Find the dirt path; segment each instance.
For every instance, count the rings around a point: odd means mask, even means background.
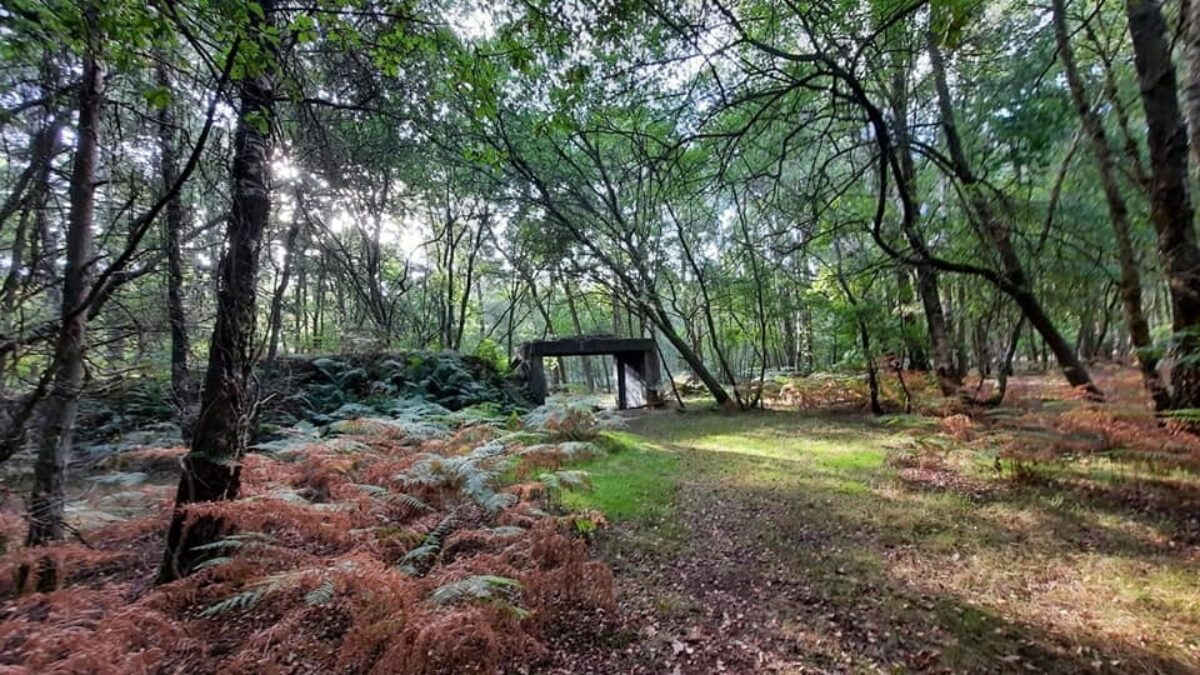
[[[709,450],[668,440],[663,444],[680,457],[672,526],[633,521],[615,525],[600,538],[599,551],[617,573],[621,626],[602,640],[582,637],[557,643],[551,673],[672,673],[1013,672],[1190,672],[1186,664],[1161,657],[1140,645],[1111,641],[1097,631],[1059,630],[1051,623],[1031,626],[940,581],[942,574],[974,573],[966,557],[971,546],[991,546],[995,552],[1010,546],[1004,536],[973,524],[949,523],[947,533],[938,530],[946,515],[907,504],[904,483],[877,456],[871,466],[858,467],[859,455],[836,456],[826,465],[772,456],[769,441],[756,456]],[[869,523],[870,511],[888,512],[898,508],[913,509],[902,516],[911,531],[889,532],[890,512]],[[1000,542],[954,541],[947,548],[937,541],[938,534],[959,537],[967,529]],[[978,495],[953,496],[960,519],[972,519]],[[917,567],[928,575],[929,583],[910,572],[894,575],[893,570]],[[857,438],[859,428],[841,429],[845,439]],[[1021,582],[1011,592],[1029,593]],[[841,435],[824,441],[836,447]]]
[[[789,520],[793,505],[784,491],[751,492],[723,486],[701,476],[707,467],[697,467],[698,458],[684,458],[683,475],[692,477],[680,483],[678,496],[679,520],[687,525],[687,543],[658,553],[627,550],[619,541],[605,550],[617,576],[625,624],[610,644],[573,645],[581,651],[565,654],[556,673],[806,673],[898,667],[906,670],[926,666],[934,653],[925,640],[891,634],[871,620],[872,598],[863,596],[861,604],[836,606],[804,575],[795,573],[795,566],[763,532]],[[817,551],[831,543],[819,529],[788,525],[793,544]],[[613,534],[617,538],[643,538],[646,533],[628,529]]]

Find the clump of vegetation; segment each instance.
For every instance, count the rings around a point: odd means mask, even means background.
[[[593,441],[602,430],[620,428],[623,424],[623,420],[611,411],[597,411],[584,404],[572,402],[551,402],[530,412],[522,418],[523,428],[542,434],[554,441]]]
[[[399,401],[421,400],[454,411],[480,406],[499,413],[521,410],[526,403],[520,396],[518,388],[509,385],[489,360],[451,352],[414,351],[380,355],[349,355],[315,358],[288,357],[266,366],[262,378],[263,420],[270,423],[289,425],[304,420],[320,425],[355,416],[390,414]]]
[[[546,653],[545,632],[563,630],[567,617],[587,613],[590,623],[579,630],[601,630],[615,612],[611,572],[590,558],[573,518],[547,515],[537,495],[587,487],[587,477],[571,471],[541,472],[533,482],[508,484],[503,477],[530,474],[527,448],[496,422],[451,422],[452,413],[437,404],[411,400],[389,424],[360,418],[334,428],[330,437],[316,438],[298,430],[291,442],[247,458],[241,500],[190,506],[187,523],[209,516],[222,518],[230,533],[205,547],[206,558],[187,578],[146,591],[143,583],[156,561],[156,543],[168,513],[163,511],[87,533],[96,548],[67,543],[43,550],[19,549],[0,558],[0,576],[11,595],[15,570],[47,552],[57,557],[68,581],[62,591],[18,598],[0,622],[0,634],[15,662],[34,671],[116,669],[124,672],[254,670],[300,658],[306,670],[326,672],[380,670],[399,673],[489,672],[535,662]],[[433,437],[418,426],[437,421],[445,431]]]

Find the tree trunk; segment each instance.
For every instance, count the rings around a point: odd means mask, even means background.
[[[1159,3],[1148,0],[1127,0],[1126,9],[1148,132],[1152,181],[1151,216],[1158,238],[1160,260],[1168,281],[1171,299],[1174,350],[1171,377],[1170,408],[1200,408],[1200,365],[1196,359],[1200,339],[1200,251],[1197,247],[1193,221],[1194,213],[1188,186],[1187,130],[1180,112],[1175,74],[1165,21]]]
[[[1141,277],[1134,249],[1126,203],[1118,185],[1115,164],[1103,122],[1088,101],[1084,82],[1078,71],[1069,37],[1064,0],[1051,0],[1056,40],[1073,101],[1091,145],[1114,231],[1120,272],[1119,285],[1127,326],[1137,353],[1144,386],[1159,410],[1165,409],[1169,404],[1168,392],[1157,370],[1157,359],[1153,353],[1149,327],[1142,310]]]
[[[1010,333],[1010,338],[997,374],[997,387],[992,396],[985,400],[974,402],[986,406],[999,406],[1003,401],[1007,392],[1009,379],[1014,373],[1013,364],[1019,345],[1020,337],[1026,321],[1025,317],[1021,315]]]
[[[282,304],[288,288],[295,254],[294,250],[298,242],[302,221],[298,210],[299,189],[296,189],[297,210],[286,234],[284,244],[285,249],[279,281],[274,291],[270,308],[269,329],[269,340],[266,361],[273,361],[277,355],[282,327]]]
[[[874,415],[883,415],[884,411],[881,405],[877,370],[872,351],[869,331],[865,322],[860,318],[856,319],[861,343],[865,358],[869,390],[870,408]]]
[[[968,196],[969,203],[979,220],[983,231],[998,255],[1004,279],[1010,287],[1006,291],[1021,309],[1031,324],[1041,335],[1056,358],[1065,378],[1074,387],[1082,387],[1094,396],[1101,394],[1072,347],[1061,335],[1033,292],[1029,278],[1011,240],[1007,226],[1000,222],[982,189],[980,182],[971,169],[957,131],[944,63],[934,35],[931,31],[927,35],[927,44],[942,124],[954,172]]]
[[[933,350],[933,366],[942,395],[951,396],[961,387],[962,381],[955,366],[939,290],[937,273],[930,265],[919,265],[917,269],[917,288],[920,295]]]
[[[451,348],[456,351],[461,350],[464,332],[467,323],[470,298],[473,286],[476,282],[475,276],[477,259],[484,240],[484,234],[487,229],[487,220],[491,219],[490,213],[485,211],[481,217],[484,221],[477,224],[468,259],[465,279],[458,314],[458,324],[454,334]]]
[[[942,395],[953,395],[962,385],[962,380],[953,363],[953,355],[940,296],[937,270],[930,264],[916,264],[917,291],[921,301],[933,354],[933,366]],[[906,185],[915,193],[916,176],[908,125],[908,67],[896,69],[893,84],[893,110],[897,150]],[[906,231],[907,236],[916,237],[916,232]]]
[[[737,388],[736,376],[728,361],[720,343],[720,335],[713,316],[712,305],[705,274],[693,255],[681,223],[678,219],[674,219],[678,237],[687,262],[695,277],[701,293],[702,303],[702,309],[709,332],[710,342],[717,359],[718,364],[733,392],[734,402],[738,408],[744,408],[743,402]],[[710,391],[717,397],[717,392],[709,385]],[[718,400],[719,405],[725,405],[725,401]],[[728,396],[722,387],[721,394]],[[693,368],[694,372],[700,377],[700,373]],[[700,356],[695,354],[696,359],[700,361]]]
[[[32,269],[36,262],[33,255],[26,256],[27,249],[35,239],[39,219],[44,218],[43,210],[50,193],[49,181],[54,158],[59,148],[59,135],[67,116],[57,115],[47,109],[43,126],[31,137],[29,165],[24,175],[28,175],[28,186],[22,190],[19,199],[15,188],[10,195],[12,211],[21,210],[12,238],[12,243],[7,272],[0,287],[0,332],[7,332],[16,328],[17,310],[22,291],[32,280]],[[7,356],[0,356],[0,392],[5,388]],[[6,219],[6,214],[0,214],[0,227]],[[5,212],[11,206],[5,203]]]
[[[165,243],[167,263],[167,304],[170,333],[170,355],[172,392],[179,422],[186,441],[190,439],[189,409],[191,402],[188,365],[189,343],[183,297],[183,268],[181,250],[181,239],[184,223],[182,199],[178,193],[165,206]],[[175,121],[172,100],[159,111],[159,146],[160,176],[164,190],[170,190],[178,176]],[[171,92],[173,88],[166,62],[168,57],[166,50],[160,50],[156,73],[157,85]]]
[[[28,546],[40,546],[63,538],[66,470],[72,442],[78,404],[85,373],[84,360],[88,314],[83,306],[88,297],[91,259],[100,120],[103,107],[103,73],[97,58],[96,36],[91,35],[84,56],[79,93],[79,117],[71,178],[66,260],[61,307],[61,322],[50,368],[54,369],[53,384],[44,405],[29,510]],[[40,590],[50,590],[58,586],[58,571],[55,562],[48,558],[39,563],[36,586]]]
[[[647,308],[653,322],[667,339],[676,349],[692,371],[701,381],[713,396],[717,405],[723,409],[735,409],[739,406],[730,396],[720,382],[708,369],[703,362],[702,358],[693,350],[674,328],[670,320],[670,316],[658,301],[656,294],[653,301],[656,305]]]
[[[908,367],[918,371],[929,371],[929,365],[928,356],[923,343],[919,336],[914,334],[914,313],[912,306],[915,297],[908,267],[898,267],[897,272],[898,302],[902,336],[907,351]]]
[[[199,417],[189,454],[185,456],[159,582],[171,581],[189,573],[207,554],[195,548],[216,541],[228,528],[221,518],[188,519],[186,507],[192,503],[235,499],[240,486],[241,460],[245,451],[253,408],[251,378],[255,355],[256,288],[261,242],[270,211],[269,127],[273,116],[273,69],[277,49],[266,34],[273,21],[273,0],[259,0],[264,15],[250,14],[250,29],[266,62],[261,72],[244,78],[240,84],[240,108],[234,140],[234,158],[231,171],[232,203],[218,279],[216,321],[212,337]]]
[[[1185,26],[1184,56],[1187,66],[1187,79],[1184,86],[1189,136],[1189,145],[1194,166],[1200,169],[1200,0],[1189,0],[1181,4],[1181,10],[1187,14],[1181,18]]]

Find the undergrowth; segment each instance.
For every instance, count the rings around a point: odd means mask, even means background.
[[[170,507],[167,500],[152,514],[87,532],[88,545],[72,543],[37,551],[18,549],[0,557],[0,577],[10,598],[0,613],[0,664],[12,672],[154,673],[159,672],[370,672],[427,674],[501,671],[534,664],[547,654],[546,641],[565,631],[602,632],[615,615],[613,580],[609,567],[590,558],[573,516],[552,516],[545,509],[547,497],[587,486],[588,477],[563,465],[605,453],[594,441],[605,422],[582,409],[540,409],[520,419],[489,410],[456,413],[415,398],[394,403],[390,418],[349,418],[322,430],[302,426],[246,458],[240,500],[193,506],[188,519],[218,515],[235,527],[232,534],[206,547],[207,559],[185,580],[150,588]],[[17,567],[47,552],[59,559],[68,579],[64,588],[44,595],[13,587]]]

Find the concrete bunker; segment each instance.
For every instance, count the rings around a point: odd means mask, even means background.
[[[518,354],[531,397],[539,405],[545,402],[549,391],[543,359],[547,357],[609,355],[614,357],[617,409],[626,409],[660,405],[660,370],[656,346],[653,340],[648,338],[620,338],[604,336],[582,336],[553,340],[530,341],[520,345]]]

